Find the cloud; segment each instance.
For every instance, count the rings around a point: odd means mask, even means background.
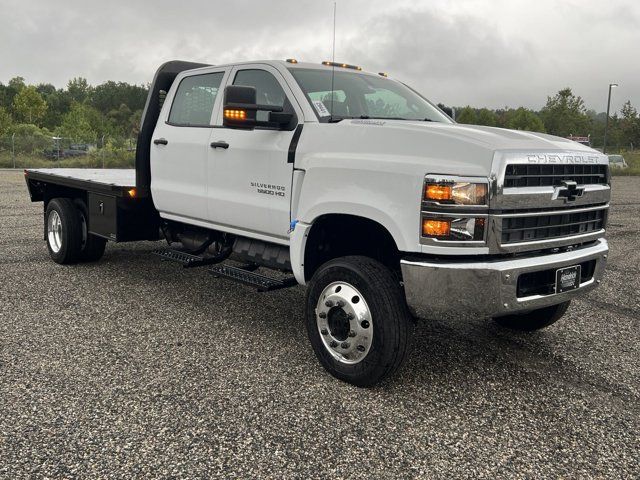
[[[557,2],[553,0],[427,1],[338,0],[336,59],[362,65],[366,70],[383,71],[414,86],[434,101],[454,105],[542,107],[548,96],[568,85],[585,98],[587,105],[599,111],[605,108],[607,83],[620,83],[612,104],[616,110],[627,99],[640,106],[640,71],[633,49],[640,44],[640,4],[632,0],[611,0],[605,5],[597,0]],[[209,0],[157,1],[4,0],[0,20],[0,82],[20,74],[30,82],[49,82],[62,87],[70,77],[81,76],[96,84],[109,79],[139,83],[148,83],[160,62],[178,58],[216,64],[243,60],[292,57],[315,62],[330,58],[331,50],[333,2],[327,0],[213,1]]]

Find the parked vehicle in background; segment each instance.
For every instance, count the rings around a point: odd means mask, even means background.
[[[531,331],[549,326],[564,315],[571,300],[598,286],[603,275],[608,251],[605,230],[611,190],[607,157],[586,146],[546,134],[458,124],[403,83],[350,65],[328,62],[319,65],[288,60],[217,65],[170,62],[159,68],[149,91],[137,144],[136,170],[42,169],[24,172],[32,202],[44,202],[44,232],[51,259],[60,264],[95,261],[101,258],[107,240],[119,242],[166,239],[170,246],[155,253],[188,268],[208,265],[212,274],[268,291],[300,284],[307,286],[304,310],[308,337],[319,361],[333,376],[359,386],[372,386],[397,370],[408,353],[415,316],[433,318],[454,313],[490,317],[503,327]],[[296,356],[300,347],[284,337],[281,344]],[[285,278],[255,272],[258,267],[284,272]]]
[[[608,155],[609,162],[610,168],[614,169],[623,169],[628,168],[628,165],[622,155],[616,154],[618,155]]]
[[[590,135],[586,136],[580,136],[568,135],[570,136],[566,137],[568,139],[576,142],[586,146],[591,146],[590,137]]]

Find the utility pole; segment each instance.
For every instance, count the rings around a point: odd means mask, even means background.
[[[604,135],[604,138],[603,153],[606,153],[607,141],[607,136],[609,121],[611,94],[612,88],[618,87],[618,84],[612,83],[613,84],[609,84],[608,97],[607,106],[606,119]]]

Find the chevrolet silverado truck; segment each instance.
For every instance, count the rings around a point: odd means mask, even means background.
[[[607,157],[588,147],[566,139],[538,133],[457,124],[412,88],[383,74],[364,72],[358,67],[330,62],[314,64],[289,61],[262,61],[214,66],[175,61],[161,65],[151,84],[141,124],[133,170],[34,169],[24,171],[30,197],[44,206],[44,237],[51,259],[60,264],[97,261],[104,255],[105,243],[165,239],[168,246],[153,253],[188,268],[204,267],[217,278],[232,280],[266,291],[298,285],[306,286],[304,312],[309,341],[320,363],[335,377],[359,386],[373,386],[399,369],[409,349],[415,317],[434,318],[447,314],[482,315],[507,328],[532,331],[546,327],[564,315],[571,300],[601,283],[608,251],[605,230],[610,197],[610,177]]]

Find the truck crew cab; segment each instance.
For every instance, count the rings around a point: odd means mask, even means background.
[[[305,321],[309,339],[319,361],[333,376],[359,386],[372,386],[397,370],[407,355],[415,316],[430,318],[449,312],[488,316],[504,327],[532,331],[552,324],[566,312],[571,299],[595,287],[602,279],[608,248],[604,235],[610,196],[610,180],[607,156],[576,142],[544,134],[457,124],[413,89],[382,74],[367,73],[350,65],[325,62],[319,65],[286,60],[212,66],[175,61],[158,69],[148,95],[137,146],[135,170],[36,169],[24,171],[32,201],[44,201],[45,239],[52,259],[61,264],[99,260],[107,242],[166,239],[170,247],[154,253],[188,267],[206,266],[213,274],[267,290],[306,284]],[[255,271],[259,266],[282,272],[266,275]]]

